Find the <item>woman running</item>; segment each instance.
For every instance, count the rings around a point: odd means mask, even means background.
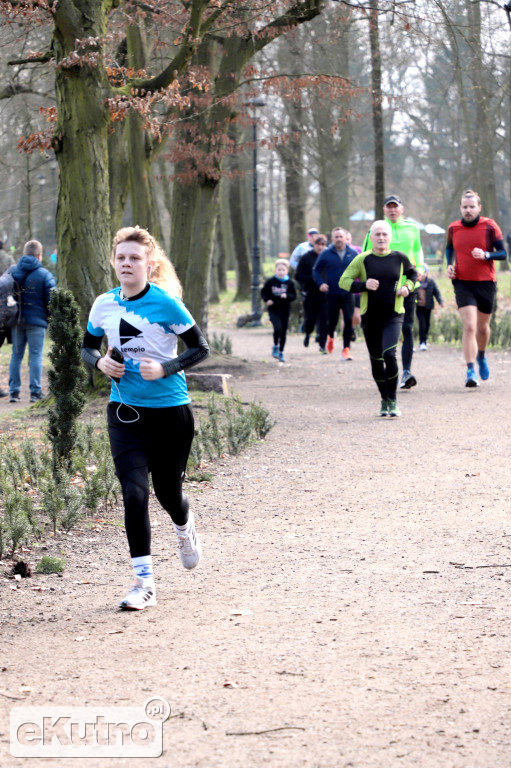
[[[401,414],[396,402],[396,396],[398,377],[398,368],[396,349],[401,332],[404,315],[403,299],[414,289],[417,273],[407,256],[403,252],[389,250],[389,245],[392,234],[391,226],[385,221],[373,222],[370,232],[372,249],[357,256],[346,269],[340,280],[340,288],[361,294],[361,307],[362,327],[370,357],[372,373],[382,398],[380,416],[400,416]]]
[[[193,569],[201,558],[201,545],[195,529],[194,517],[181,486],[194,433],[194,421],[183,371],[207,357],[209,353],[207,342],[181,300],[181,287],[172,265],[150,233],[136,226],[118,230],[113,243],[112,263],[121,286],[97,297],[92,307],[82,348],[83,361],[113,378],[107,416],[110,444],[117,475],[121,483],[125,513],[125,527],[135,575],[135,586],[119,604],[122,609],[140,610],[156,604],[151,552],[151,535],[148,508],[150,471],[157,500],[171,517],[176,533],[180,558],[184,568]],[[177,337],[183,340],[187,348],[181,355],[177,355]],[[108,351],[104,357],[99,350],[105,334],[108,341]],[[147,282],[151,276],[156,282]]]

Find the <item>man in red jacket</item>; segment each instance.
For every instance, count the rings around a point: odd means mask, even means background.
[[[496,292],[496,279],[495,260],[505,260],[507,255],[504,246],[502,233],[496,222],[491,219],[481,216],[481,202],[478,194],[470,189],[463,192],[461,200],[461,219],[450,224],[448,228],[446,254],[448,266],[447,275],[452,279],[454,291],[459,312],[463,325],[462,345],[467,367],[466,387],[479,387],[475,367],[476,358],[481,379],[488,380],[490,373],[485,353],[490,337],[490,323]]]

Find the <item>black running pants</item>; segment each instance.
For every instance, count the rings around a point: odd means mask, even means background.
[[[177,525],[184,525],[188,519],[188,500],[181,488],[194,433],[194,419],[190,404],[166,408],[151,408],[135,407],[140,416],[138,421],[127,425],[119,420],[117,413],[120,404],[111,402],[108,406],[107,415],[109,439],[117,476],[121,484],[125,511],[125,526],[131,557],[150,555],[151,535],[148,509],[149,493],[149,471],[151,474],[155,493],[161,505]],[[135,411],[121,405],[119,412],[120,418],[127,421],[135,417]]]
[[[372,374],[381,395],[382,399],[395,400],[398,380],[398,366],[396,352],[398,341],[402,330],[403,316],[392,316],[388,319],[380,318],[368,318],[363,315],[362,326],[370,358]]]

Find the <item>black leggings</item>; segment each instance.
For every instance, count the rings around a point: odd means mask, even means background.
[[[398,367],[396,353],[397,344],[401,333],[403,320],[402,316],[392,316],[386,319],[380,317],[371,319],[366,317],[362,318],[362,326],[367,347],[369,352],[373,377],[379,389],[382,399],[395,400],[398,380]]]
[[[125,511],[125,526],[131,557],[149,556],[151,549],[151,535],[148,509],[149,493],[149,472],[151,472],[154,490],[159,502],[177,525],[184,525],[188,519],[188,500],[181,488],[194,433],[194,422],[192,408],[188,405],[157,409],[135,407],[141,418],[133,424],[123,424],[117,417],[118,404],[112,402],[108,404],[107,415],[110,444],[117,475],[121,484]],[[122,419],[129,420],[135,417],[135,412],[121,405],[119,413]]]
[[[427,343],[429,331],[431,314],[432,310],[422,306],[417,306],[417,316],[419,324],[419,335],[420,343]]]
[[[319,338],[319,345],[324,348],[326,344],[327,331],[326,327],[327,319],[327,310],[326,295],[316,290],[309,290],[303,300],[303,306],[305,317],[303,328],[304,333],[309,335],[313,333],[316,326]]]
[[[289,312],[286,314],[279,314],[269,311],[269,318],[273,327],[273,340],[275,346],[279,346],[281,353],[284,349],[286,341],[289,317]]]

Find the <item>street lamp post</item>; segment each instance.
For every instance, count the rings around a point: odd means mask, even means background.
[[[261,97],[257,97],[245,102],[253,111],[253,192],[253,237],[252,260],[251,304],[251,318],[250,327],[262,326],[261,320],[262,312],[261,308],[260,287],[260,256],[259,241],[258,218],[258,195],[257,172],[257,109],[265,106],[265,102]]]

